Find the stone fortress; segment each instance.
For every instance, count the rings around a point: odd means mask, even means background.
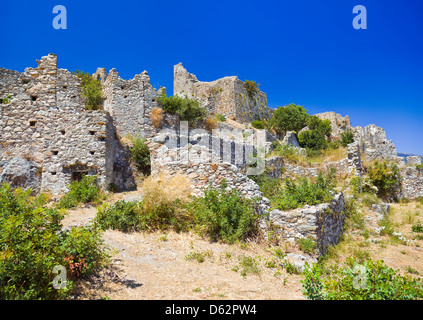
[[[151,155],[151,171],[153,176],[165,172],[172,174],[179,172],[187,174],[190,178],[196,195],[201,195],[203,187],[219,185],[224,178],[230,188],[235,188],[243,195],[257,199],[257,210],[263,214],[268,213],[269,203],[263,196],[255,182],[247,177],[254,161],[250,156],[263,154],[273,148],[272,142],[278,138],[284,143],[299,148],[295,135],[289,132],[286,137],[277,137],[270,133],[252,128],[241,130],[220,121],[217,129],[209,132],[201,128],[188,128],[173,115],[165,113],[159,125],[152,125],[152,111],[160,106],[155,100],[166,88],[154,89],[146,70],[129,80],[122,79],[114,68],[107,73],[104,68],[99,68],[92,76],[102,81],[103,109],[94,111],[86,110],[81,94],[80,78],[67,70],[57,68],[57,55],[50,54],[37,61],[37,68],[26,68],[23,73],[0,68],[0,99],[10,95],[10,101],[0,101],[0,182],[4,181],[17,186],[58,195],[67,192],[69,184],[83,175],[97,175],[99,188],[107,189],[113,184],[118,191],[132,190],[137,188],[129,159],[129,146],[121,141],[124,136],[145,136]],[[332,112],[317,114],[320,118],[331,120],[333,137],[339,137],[344,130],[351,128],[355,133],[355,142],[348,146],[348,157],[337,162],[328,162],[319,167],[307,167],[295,166],[285,163],[281,157],[266,157],[264,163],[266,173],[276,178],[291,175],[316,176],[320,170],[336,168],[338,176],[353,173],[360,175],[363,169],[361,160],[387,159],[398,162],[401,172],[402,180],[401,197],[412,198],[423,197],[423,172],[415,164],[421,164],[421,157],[400,158],[394,145],[387,137],[383,129],[373,125],[365,127],[351,127],[349,118]],[[174,95],[182,95],[199,100],[211,115],[220,113],[240,124],[247,124],[256,119],[269,118],[274,110],[267,106],[267,95],[259,90],[249,93],[244,83],[235,76],[222,78],[211,82],[200,82],[180,64],[174,66]],[[261,225],[266,228],[266,219],[278,227],[280,237],[289,240],[309,236],[317,240],[321,252],[325,251],[328,245],[336,243],[342,231],[344,198],[341,192],[334,197],[333,203],[297,209],[292,212],[271,211]],[[336,218],[323,218],[327,208],[336,213]]]

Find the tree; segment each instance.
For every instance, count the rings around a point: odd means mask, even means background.
[[[277,108],[269,122],[269,124],[279,135],[283,136],[289,131],[293,131],[297,132],[305,127],[309,118],[308,111],[304,107],[293,104],[289,104],[289,105],[282,107]]]
[[[97,79],[93,78],[90,74],[82,71],[77,70],[74,74],[81,79],[81,83],[82,91],[81,95],[86,101],[86,109],[91,110],[97,110],[102,108],[103,101],[102,92],[102,87],[101,82]]]
[[[312,116],[308,119],[307,123],[309,130],[304,131],[300,133],[299,138],[299,142],[301,147],[314,150],[321,150],[326,148],[328,144],[327,139],[330,135],[332,131],[331,124],[329,120],[322,120],[316,116]]]

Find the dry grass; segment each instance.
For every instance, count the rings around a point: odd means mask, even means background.
[[[209,115],[205,121],[205,129],[209,132],[211,133],[214,128],[215,130],[218,126],[218,122],[215,116],[214,115]]]
[[[327,162],[335,162],[339,161],[348,157],[347,148],[345,147],[340,147],[336,149],[327,148],[329,149],[322,150],[321,155],[320,155],[316,157],[311,157],[307,160],[311,163],[321,164],[326,161]]]
[[[160,125],[163,118],[163,109],[161,108],[153,108],[151,113],[151,117],[152,123],[155,128],[158,128]]]
[[[168,172],[163,172],[157,176],[150,176],[143,181],[142,187],[144,198],[144,205],[147,210],[162,205],[168,205],[172,203],[177,199],[181,200],[183,202],[188,202],[192,191],[191,182],[188,176],[178,173],[172,176],[167,173]]]

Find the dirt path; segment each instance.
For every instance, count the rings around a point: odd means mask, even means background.
[[[174,232],[166,233],[149,233],[143,232],[129,233],[110,230],[103,233],[103,240],[114,252],[111,262],[111,266],[98,275],[80,283],[80,289],[75,297],[77,299],[96,299],[105,298],[125,300],[148,299],[168,299],[172,300],[185,299],[286,299],[294,300],[303,299],[299,275],[288,275],[284,269],[278,275],[276,269],[264,267],[266,259],[272,258],[272,248],[252,243],[244,248],[237,245],[228,245],[220,243],[211,243],[200,238],[196,235],[187,233],[179,234]],[[88,222],[95,217],[96,207],[72,209],[63,221],[63,226],[78,225]],[[244,278],[239,271],[231,270],[240,265],[240,260],[244,255],[254,258],[258,265],[258,274],[247,274]],[[141,194],[135,191],[123,194],[115,195],[111,202],[122,199],[129,200],[139,198]],[[205,261],[200,263],[196,260],[186,260],[187,255],[194,253],[206,253]]]

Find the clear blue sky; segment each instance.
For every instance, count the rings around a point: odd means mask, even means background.
[[[99,67],[115,68],[125,80],[147,69],[154,87],[164,86],[173,93],[173,65],[182,62],[189,72],[196,74],[199,80],[210,81],[227,75],[237,75],[242,80],[254,80],[261,84],[260,88],[267,93],[269,105],[275,107],[293,103],[303,105],[311,114],[328,111],[349,115],[353,126],[375,124],[384,128],[400,152],[423,154],[423,1],[417,0],[391,1],[360,0],[234,1],[173,1],[103,1],[58,0],[54,1],[5,1],[1,2],[0,37],[0,67],[22,71],[28,66],[36,67],[35,60],[49,53],[59,54],[59,68],[83,70],[92,73]],[[55,5],[64,5],[67,9],[67,30],[56,30],[51,26],[54,15],[51,11]],[[355,5],[364,5],[367,9],[367,30],[355,30],[352,26],[354,15],[351,11]]]

